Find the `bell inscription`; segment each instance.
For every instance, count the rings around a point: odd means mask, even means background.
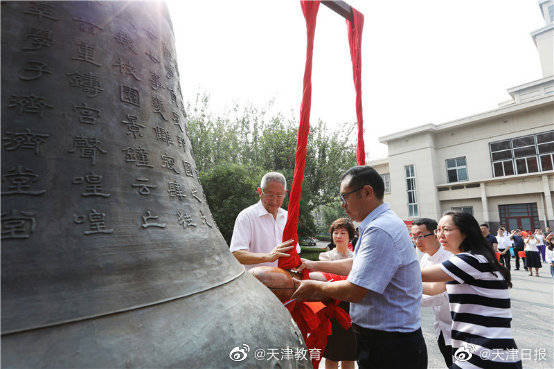
[[[233,367],[228,351],[242,343],[272,347],[305,347],[285,308],[232,257],[213,220],[200,185],[185,124],[186,118],[175,59],[174,36],[167,7],[161,2],[102,2],[82,1],[30,2],[2,1],[2,305],[2,367],[100,368],[105,367]],[[252,367],[310,367],[309,362],[251,362]],[[246,324],[243,317],[247,311],[252,320]]]

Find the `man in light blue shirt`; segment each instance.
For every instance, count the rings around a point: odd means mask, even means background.
[[[360,369],[371,368],[403,369],[407,368],[420,369],[427,368],[427,352],[420,326],[420,304],[422,291],[421,274],[416,254],[406,226],[400,218],[392,212],[388,204],[383,203],[384,185],[381,177],[371,166],[358,166],[350,169],[343,175],[340,190],[342,205],[353,220],[361,223],[359,227],[360,237],[356,247],[353,259],[314,262],[305,259],[299,269],[307,268],[313,271],[317,271],[348,275],[347,280],[329,283],[309,280],[299,281],[297,290],[292,297],[304,300],[322,299],[328,297],[351,302],[350,313],[358,342],[358,364]]]

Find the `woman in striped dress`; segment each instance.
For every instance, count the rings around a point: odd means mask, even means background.
[[[441,218],[436,233],[437,237],[444,249],[455,255],[441,264],[430,267],[422,271],[422,281],[436,283],[424,283],[423,293],[434,295],[446,290],[448,294],[452,319],[452,344],[455,360],[451,368],[498,368],[521,369],[522,365],[519,353],[510,328],[512,317],[508,289],[511,285],[510,271],[499,264],[492,248],[482,236],[478,223],[472,215],[466,213],[450,212]]]

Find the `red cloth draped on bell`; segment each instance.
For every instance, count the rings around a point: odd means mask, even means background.
[[[335,274],[333,273],[329,273],[323,272],[325,273],[322,273],[327,280],[328,281],[335,281],[346,280],[348,276]]]
[[[339,324],[346,330],[351,327],[351,320],[349,314],[345,312],[342,308],[337,305],[341,302],[333,299],[325,302],[326,307],[317,312],[317,316],[319,319],[319,324],[316,328],[312,330],[310,335],[306,341],[307,347],[312,347],[321,350],[322,355],[324,351],[327,343],[327,336],[332,335],[332,328],[330,320],[332,318],[336,319]],[[318,368],[320,360],[313,359],[312,362],[314,368]]]
[[[364,19],[363,14],[362,14],[352,7],[353,17],[353,22],[350,22],[347,18],[348,35],[353,71],[354,82],[356,93],[356,110],[358,127],[357,158],[358,165],[365,165],[365,152],[363,134],[363,120],[362,101],[361,78],[361,44]]]
[[[283,241],[294,239],[294,245],[298,245],[298,237],[297,233],[298,227],[299,209],[303,177],[305,166],[307,143],[310,126],[309,122],[311,106],[311,94],[312,88],[311,84],[313,45],[316,23],[316,19],[320,1],[301,1],[302,10],[306,21],[307,33],[307,48],[305,70],[303,84],[303,95],[300,113],[300,123],[298,134],[293,181],[290,192],[288,208],[288,216],[283,235]],[[301,263],[300,258],[295,248],[289,252],[290,257],[284,258],[279,258],[278,267],[285,269],[290,269],[298,267]]]
[[[324,353],[327,342],[327,336],[332,334],[330,318],[335,318],[337,321],[345,330],[349,328],[351,324],[350,316],[341,308],[337,305],[341,302],[337,300],[332,300],[326,301],[322,308],[316,305],[320,303],[306,303],[295,300],[289,302],[286,306],[302,333],[306,346],[310,349],[315,349],[320,350],[320,354]],[[318,368],[320,360],[315,354],[312,362],[313,368]],[[306,333],[310,333],[309,337]]]

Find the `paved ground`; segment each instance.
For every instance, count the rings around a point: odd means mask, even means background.
[[[530,277],[524,269],[516,271],[512,269],[512,276],[513,287],[510,291],[513,318],[512,323],[512,329],[516,343],[523,357],[523,369],[554,369],[554,281],[550,274],[549,266],[543,263],[543,267],[540,271],[541,277]],[[427,369],[442,369],[446,368],[443,358],[438,348],[433,330],[433,322],[434,316],[430,308],[422,308],[422,327],[427,347],[429,364]],[[321,361],[320,369],[324,369],[324,360]]]

